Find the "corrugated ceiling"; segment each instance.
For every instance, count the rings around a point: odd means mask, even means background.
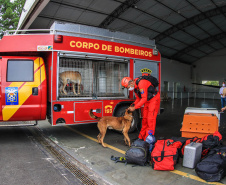
[[[211,53],[226,47],[226,0],[140,0],[35,0],[31,9],[25,10],[27,15],[19,25],[19,29],[48,29],[55,20],[81,24],[104,28],[143,36],[156,40],[157,47],[160,51],[163,57],[179,61],[184,63],[191,64],[201,58]]]

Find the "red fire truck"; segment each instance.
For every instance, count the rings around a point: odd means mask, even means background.
[[[6,33],[0,41],[0,96],[1,98],[0,121],[4,123],[15,121],[45,120],[47,118],[52,125],[73,124],[78,124],[96,122],[87,114],[92,108],[97,116],[120,116],[126,107],[128,107],[133,101],[133,93],[121,88],[121,79],[126,76],[133,78],[141,76],[141,70],[145,68],[152,70],[152,75],[156,77],[160,80],[161,60],[160,52],[156,49],[155,42],[146,38],[129,34],[102,29],[83,25],[54,22],[48,33],[42,33],[43,30],[25,30],[12,33],[14,34]],[[131,129],[133,131],[139,121],[140,113],[135,111],[134,119]]]

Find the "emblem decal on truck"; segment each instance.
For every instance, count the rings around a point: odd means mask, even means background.
[[[44,45],[38,45],[37,47],[37,51],[52,51],[53,49],[53,47],[52,46]]]
[[[6,87],[5,89],[6,105],[18,105],[18,87]]]
[[[32,92],[32,87],[41,87],[41,83],[45,83],[46,78],[45,67],[43,59],[39,57],[38,57],[34,59],[34,81],[32,82],[11,82],[9,86],[10,87],[5,87],[5,105],[2,110],[2,114],[4,122],[5,121],[9,121],[13,120],[18,119],[17,115],[15,114],[20,111],[19,115],[23,115],[23,111],[26,115],[26,112],[29,108],[25,110],[22,108],[26,107],[25,108],[27,107],[22,105],[26,105],[26,101],[31,100],[31,102],[33,97]]]
[[[107,105],[106,107],[105,105],[105,113],[112,113],[112,106],[111,105]]]

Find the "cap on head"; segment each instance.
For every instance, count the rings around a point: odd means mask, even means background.
[[[132,81],[132,78],[128,77],[124,77],[121,81],[121,85],[126,88],[128,87],[130,81]]]

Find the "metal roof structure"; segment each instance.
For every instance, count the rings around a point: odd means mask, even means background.
[[[154,39],[159,50],[163,57],[167,58],[191,65],[196,61],[216,51],[226,47],[226,0],[27,0],[17,29],[49,29],[54,21],[59,21],[86,25],[104,28],[114,31],[118,31],[147,37],[150,39]]]

